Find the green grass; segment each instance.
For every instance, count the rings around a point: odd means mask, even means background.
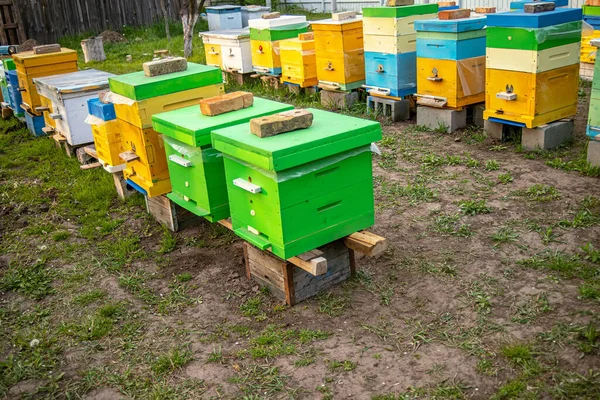
[[[26,266],[15,262],[12,263],[2,277],[0,284],[0,288],[13,291],[24,294],[34,299],[38,300],[55,292],[52,283],[54,279],[54,274],[51,269],[46,266],[45,262],[40,260],[33,262],[27,262]]]
[[[318,306],[318,312],[326,314],[332,317],[338,317],[342,315],[350,305],[348,300],[346,297],[333,295],[333,294],[329,292],[317,296]]]
[[[556,188],[552,186],[543,184],[537,184],[530,187],[525,191],[523,195],[527,197],[529,200],[537,202],[547,202],[558,199],[560,198],[560,194]]]
[[[461,214],[444,214],[436,217],[433,224],[433,230],[443,235],[448,235],[462,237],[470,237],[474,235],[474,233],[471,229],[469,225],[460,223],[461,218]]]
[[[500,183],[505,185],[514,181],[514,177],[509,172],[501,174],[498,175],[498,180]]]
[[[187,347],[178,347],[172,349],[166,353],[158,355],[153,363],[152,361],[151,368],[156,375],[161,376],[171,373],[183,367],[193,359],[192,353]]]
[[[482,214],[487,214],[492,212],[492,209],[486,205],[486,200],[464,200],[458,202],[459,209],[463,214],[472,216]]]

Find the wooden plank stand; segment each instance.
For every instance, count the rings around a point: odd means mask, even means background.
[[[316,295],[348,279],[356,273],[355,251],[368,256],[374,256],[384,251],[387,243],[385,238],[363,231],[354,234],[288,260],[284,260],[267,251],[263,251],[246,242],[244,244],[244,254],[247,277],[268,288],[275,297],[291,306]]]
[[[145,200],[147,212],[153,216],[155,220],[166,227],[173,232],[176,232],[186,227],[198,223],[202,218],[179,206],[173,202],[165,195],[150,197],[145,196]]]

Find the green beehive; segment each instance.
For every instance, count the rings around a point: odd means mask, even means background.
[[[366,7],[362,9],[363,13],[363,17],[390,18],[401,18],[416,15],[420,15],[433,14],[438,12],[438,4],[417,4],[415,5],[411,5],[392,7]]]
[[[15,70],[16,68],[16,66],[13,59],[11,58],[6,58],[2,60],[2,61],[4,68],[5,71],[11,70]]]
[[[490,26],[486,27],[486,47],[539,51],[550,48],[580,42],[581,40],[582,21],[573,21],[541,28],[498,27]]]
[[[215,67],[192,63],[188,63],[188,70],[152,77],[148,77],[141,71],[114,77],[109,79],[110,90],[127,98],[138,101],[210,85],[222,83],[222,73],[220,69]]]
[[[304,26],[299,28],[293,28],[297,25],[306,25],[304,24],[296,24],[288,29],[283,29],[285,26],[274,29],[270,29],[266,28],[264,29],[250,28],[250,39],[253,40],[276,41],[288,39],[293,38],[297,38],[299,34],[307,32],[308,27]]]
[[[199,105],[193,106],[153,115],[153,129],[163,135],[172,188],[172,192],[166,195],[175,203],[195,214],[204,217],[213,222],[230,217],[222,154],[211,147],[210,134],[212,130],[250,121],[250,119],[293,109],[290,105],[254,97],[254,106],[239,110],[214,116],[206,116],[201,114]]]
[[[370,143],[381,139],[380,123],[319,110],[307,109],[314,114],[313,124],[309,128],[265,138],[260,138],[252,134],[248,123],[213,131],[212,136],[213,147],[223,153],[232,222],[235,233],[261,249],[270,249],[277,256],[286,259],[311,250],[373,225],[374,221],[373,185]]]

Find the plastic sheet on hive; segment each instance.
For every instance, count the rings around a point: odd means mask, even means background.
[[[485,91],[486,56],[481,56],[472,58],[457,60],[457,70],[463,92],[465,96],[469,96],[479,94]]]
[[[115,93],[111,91],[111,92],[106,93],[104,100],[106,102],[116,104],[131,106],[135,104],[136,100],[131,99],[121,95]]]
[[[238,163],[250,168],[259,170],[264,175],[279,183],[302,177],[317,171],[325,169],[338,163],[344,160],[366,152],[377,152],[373,150],[380,151],[375,144],[374,149],[371,143],[370,145],[363,146],[338,154],[334,155],[318,160],[300,166],[277,172],[266,170],[259,168],[239,159],[226,155],[223,157],[234,160]]]
[[[165,135],[160,135],[163,141],[176,152],[184,156],[192,157],[197,155],[202,154],[202,159],[204,163],[211,162],[222,162],[223,157],[222,153],[211,148],[209,149],[214,151],[207,151],[208,149],[203,150],[201,147],[196,147],[185,144],[177,140]]]
[[[550,40],[569,39],[580,39],[582,35],[582,26],[583,21],[574,21],[541,28],[520,28],[528,31],[532,31],[535,33],[536,41],[540,44]]]
[[[107,121],[102,120],[102,119],[90,114],[88,114],[88,115],[84,121],[84,123],[91,125],[99,126],[104,125]]]

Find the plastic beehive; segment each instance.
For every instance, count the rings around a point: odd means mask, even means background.
[[[35,136],[40,136],[44,135],[43,129],[45,125],[44,117],[41,115],[34,115],[28,111],[24,111],[26,125],[29,131]]]
[[[170,199],[184,208],[197,215],[202,216],[214,222],[229,217],[229,207],[222,154],[212,148],[210,142],[210,134],[212,130],[238,124],[258,117],[292,109],[290,105],[254,97],[254,103],[251,107],[215,116],[208,116],[202,115],[198,106],[189,107],[160,114],[153,116],[154,129],[163,135],[172,188],[172,192],[167,195]]]
[[[243,29],[219,31],[202,33],[207,61],[207,65],[219,66],[223,71],[235,72],[243,74],[252,72],[252,55],[249,28]]]
[[[73,50],[62,48],[60,52],[41,54],[35,54],[31,51],[14,54],[13,56],[18,78],[18,89],[21,91],[23,104],[29,111],[36,115],[41,115],[41,113],[36,112],[36,108],[41,106],[41,102],[34,83],[32,79],[53,75],[57,75],[77,71],[77,52]]]
[[[365,77],[364,64],[364,45],[363,40],[362,17],[358,16],[351,19],[340,21],[330,19],[314,21],[312,27],[314,33],[317,70],[317,75],[319,82],[339,86],[342,90],[354,89],[364,84]]]
[[[305,87],[315,86],[318,82],[316,64],[316,60],[315,43],[313,39],[305,40],[298,38],[280,41],[279,45],[282,70],[282,74],[281,81],[285,83],[290,83]]]
[[[374,52],[365,52],[366,85],[371,89],[377,89],[378,91],[394,97],[402,97],[416,93],[416,52],[396,54],[390,54]]]
[[[261,249],[269,249],[277,256],[287,259],[373,225],[374,221],[373,184],[370,143],[381,139],[380,123],[309,108],[314,116],[312,127],[265,138],[259,138],[251,133],[248,123],[213,131],[212,136],[213,147],[223,153],[232,224],[235,233]]]
[[[538,51],[581,41],[582,21],[578,20],[558,24],[540,28],[505,27],[499,26],[488,26],[486,29],[486,47]]]

